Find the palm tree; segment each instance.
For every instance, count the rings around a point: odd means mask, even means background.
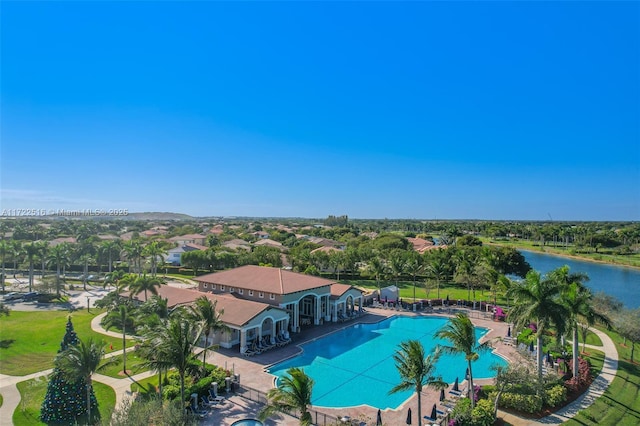
[[[128,306],[124,303],[120,303],[122,304],[117,305],[117,312],[115,309],[111,312],[103,319],[102,324],[106,331],[115,326],[120,327],[122,331],[123,359],[123,370],[124,374],[127,374],[126,365],[126,330],[128,322],[132,323],[128,316]]]
[[[538,377],[542,380],[542,337],[551,327],[555,327],[558,336],[564,335],[569,313],[567,308],[560,299],[561,285],[555,280],[546,278],[542,279],[540,273],[536,271],[529,271],[523,282],[516,283],[509,289],[508,293],[514,300],[514,306],[509,313],[508,317],[516,328],[524,328],[534,321],[537,327],[536,336],[538,349],[537,354]]]
[[[22,243],[19,241],[15,240],[11,242],[10,252],[13,260],[13,263],[14,277],[16,272],[17,268],[18,261],[24,252]]]
[[[434,337],[447,340],[452,345],[448,346],[441,345],[440,348],[444,353],[453,354],[463,353],[468,364],[469,376],[469,380],[468,393],[472,408],[475,404],[473,395],[474,389],[473,379],[472,362],[479,358],[480,353],[491,349],[489,342],[479,344],[475,334],[475,329],[469,317],[464,313],[458,313],[454,318],[450,318],[447,324],[445,325],[435,333]]]
[[[300,426],[310,426],[312,423],[312,417],[309,411],[314,383],[313,379],[305,374],[303,369],[299,368],[291,368],[287,370],[287,375],[281,377],[277,388],[270,389],[267,395],[268,403],[259,413],[258,418],[263,421],[272,415],[278,412],[283,413],[289,413],[292,411],[300,411]]]
[[[34,267],[34,263],[36,258],[39,254],[40,248],[37,242],[30,242],[23,246],[25,257],[29,264],[29,290],[31,293],[33,285]]]
[[[6,276],[5,269],[5,263],[6,257],[11,251],[11,247],[10,243],[6,240],[0,240],[0,250],[1,272],[0,283],[3,293],[5,290],[5,280]]]
[[[108,261],[108,272],[111,273],[113,265],[113,256],[115,252],[116,254],[119,248],[120,248],[120,244],[116,241],[108,240],[101,243],[100,248],[101,252],[107,257]]]
[[[561,293],[562,301],[568,310],[569,315],[568,322],[569,327],[572,331],[573,347],[572,356],[573,360],[573,375],[577,374],[579,365],[578,354],[579,350],[578,345],[578,334],[580,323],[585,323],[587,328],[592,325],[597,321],[609,327],[611,324],[608,317],[597,312],[593,308],[592,293],[582,283],[589,279],[585,274],[577,273],[569,273],[569,267],[566,265],[553,271],[549,274],[550,278],[556,281],[561,287]]]
[[[400,249],[395,249],[390,253],[389,260],[389,268],[395,280],[396,287],[398,284],[399,277],[403,274],[406,264],[405,251]]]
[[[69,266],[70,260],[70,249],[68,243],[62,243],[52,247],[49,253],[48,260],[50,264],[55,264],[56,268],[56,292],[58,299],[60,296],[60,279],[61,267]]]
[[[40,258],[41,262],[41,281],[44,282],[45,274],[45,269],[48,253],[50,248],[48,242],[44,241],[39,241],[35,243],[38,245],[38,257]]]
[[[104,341],[97,342],[93,338],[89,338],[86,342],[79,339],[78,345],[71,345],[65,350],[59,353],[55,360],[56,366],[72,381],[83,379],[85,383],[87,396],[87,405],[88,421],[91,422],[91,407],[92,375],[105,367],[110,363],[102,363],[104,355]]]
[[[374,256],[369,260],[368,265],[369,270],[375,277],[378,290],[380,290],[380,278],[387,272],[387,267],[383,260],[381,260],[378,256]]]
[[[416,296],[416,276],[423,270],[422,258],[416,251],[411,251],[407,252],[405,262],[405,269],[408,274],[411,275],[413,282],[413,301],[415,304]]]
[[[400,349],[393,356],[402,381],[388,392],[390,394],[408,390],[415,389],[418,400],[418,419],[422,419],[421,393],[424,386],[430,387],[436,389],[445,389],[447,385],[440,376],[435,376],[435,370],[440,354],[438,349],[430,355],[425,356],[425,351],[423,346],[418,340],[408,340],[400,344]]]
[[[190,312],[194,320],[201,322],[205,339],[203,354],[203,367],[205,366],[206,358],[206,352],[209,345],[208,339],[211,332],[224,331],[228,331],[229,329],[221,319],[224,313],[224,309],[216,311],[217,300],[213,302],[205,296],[201,296],[196,300],[194,305],[190,306]]]
[[[145,275],[137,277],[133,283],[129,287],[132,295],[137,295],[143,291],[145,296],[145,302],[147,299],[147,292],[157,295],[158,293],[157,288],[159,288],[163,283],[161,279],[154,277],[149,277]]]
[[[150,258],[151,266],[151,273],[154,278],[157,274],[157,270],[158,258],[163,259],[163,256],[167,254],[167,250],[160,246],[157,241],[154,241],[144,247],[142,255]]]
[[[123,251],[129,264],[129,272],[131,272],[131,268],[133,265],[133,272],[141,276],[142,272],[140,263],[140,259],[142,258],[143,247],[139,240],[130,240],[123,245]]]
[[[437,298],[440,299],[440,286],[442,282],[446,281],[449,274],[447,263],[440,257],[436,257],[427,264],[426,269],[427,277],[431,280],[436,282],[437,288]]]
[[[202,331],[201,324],[195,323],[179,315],[171,317],[166,325],[160,326],[150,330],[147,334],[148,346],[150,353],[155,354],[154,359],[164,361],[163,365],[169,365],[177,369],[180,379],[180,388],[182,401],[185,401],[184,389],[185,375],[190,362],[194,357],[193,350],[201,335]]]

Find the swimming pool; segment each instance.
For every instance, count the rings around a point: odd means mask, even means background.
[[[390,318],[375,324],[356,324],[325,337],[303,345],[303,353],[295,357],[271,367],[268,372],[278,377],[285,375],[288,368],[301,367],[315,382],[312,399],[312,405],[335,408],[367,405],[382,409],[390,408],[395,409],[415,392],[409,391],[389,395],[388,391],[401,381],[392,357],[401,342],[410,339],[420,340],[428,354],[438,343],[446,344],[446,342],[433,338],[434,333],[449,321],[440,317],[398,317]],[[453,383],[457,377],[463,381],[467,366],[463,355],[442,355],[437,365],[437,372],[447,383]],[[490,368],[493,364],[506,365],[506,360],[492,353],[488,352],[480,355],[479,359],[473,363],[474,378],[490,378],[495,376]],[[489,331],[487,329],[476,327],[476,335],[478,339]]]
[[[263,426],[263,423],[257,420],[253,419],[244,419],[235,422],[230,426]]]

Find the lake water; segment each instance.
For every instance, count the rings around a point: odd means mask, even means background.
[[[570,266],[570,272],[579,272],[586,273],[590,279],[585,285],[591,289],[593,293],[604,292],[619,299],[627,308],[636,308],[640,307],[640,270],[631,268],[578,260],[532,251],[520,250],[523,255],[532,268],[544,274],[552,270],[565,265]]]

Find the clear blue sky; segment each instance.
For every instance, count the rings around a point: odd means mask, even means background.
[[[250,2],[1,2],[1,208],[126,208],[132,211],[173,211],[194,215],[318,217],[345,214],[355,218],[494,219],[571,220],[640,220],[640,2]]]

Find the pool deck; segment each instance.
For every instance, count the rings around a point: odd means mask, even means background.
[[[292,335],[293,340],[292,344],[266,352],[260,355],[247,358],[240,355],[237,347],[209,352],[207,361],[234,371],[240,375],[241,385],[265,392],[274,387],[274,376],[264,371],[270,366],[296,355],[301,352],[300,345],[357,323],[376,323],[394,315],[413,316],[431,316],[450,317],[453,312],[444,310],[427,313],[418,313],[377,308],[369,308],[365,314],[353,320],[342,323],[333,323],[306,328],[300,333]],[[470,314],[474,325],[490,329],[481,340],[492,340],[495,352],[511,362],[522,361],[523,357],[514,346],[505,344],[501,338],[507,335],[508,323],[482,318],[483,312],[460,309]],[[254,418],[261,405],[249,401],[239,396],[231,396],[225,407],[212,412],[203,424],[227,426],[240,419],[247,418]],[[312,406],[315,411],[339,418],[347,415],[353,419],[362,419],[369,424],[375,424],[378,408],[363,406],[338,409]],[[397,409],[389,409],[381,411],[384,425],[396,425],[405,424],[408,408],[412,408],[413,424],[421,425],[417,420],[417,398],[415,394]],[[438,403],[439,391],[424,389],[422,393],[422,415],[429,415],[434,403]],[[266,421],[265,425],[298,425],[299,421],[293,417],[282,416],[274,421]],[[492,384],[492,379],[476,380],[476,384]],[[467,387],[464,381],[459,384],[461,388]]]

